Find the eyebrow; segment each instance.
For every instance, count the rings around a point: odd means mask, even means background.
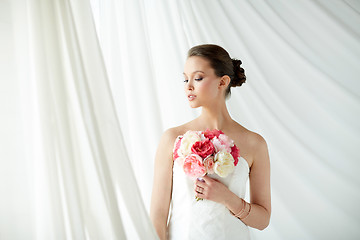
[[[198,71],[194,71],[192,74],[199,72],[204,73],[203,71],[197,70]],[[185,73],[182,74],[187,75]]]

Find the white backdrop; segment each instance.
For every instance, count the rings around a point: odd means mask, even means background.
[[[360,1],[309,1],[259,1],[219,1],[211,0],[185,1],[136,0],[132,1],[92,0],[93,17],[87,1],[58,0],[54,1],[2,1],[0,6],[1,32],[1,149],[0,192],[1,196],[0,239],[70,239],[125,238],[133,239],[153,233],[145,216],[150,204],[154,155],[160,135],[165,129],[191,120],[199,112],[189,108],[183,92],[183,66],[188,48],[200,43],[216,43],[227,49],[232,57],[242,59],[248,81],[241,87],[233,90],[228,105],[232,117],[245,127],[262,135],[268,143],[271,163],[272,215],[269,227],[263,231],[252,230],[253,239],[358,239],[360,235],[360,176],[360,159],[356,152],[360,143],[360,27]],[[144,220],[123,222],[129,215]],[[131,181],[135,175],[137,182]]]

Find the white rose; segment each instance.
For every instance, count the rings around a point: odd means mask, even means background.
[[[178,152],[180,156],[185,156],[192,153],[191,150],[192,145],[196,142],[199,141],[201,141],[201,139],[197,132],[196,131],[192,131],[188,130],[183,136],[180,147],[180,152]]]
[[[207,139],[204,134],[200,132],[200,137],[202,142],[203,141]]]
[[[234,159],[231,154],[225,151],[219,151],[215,156],[215,162],[214,169],[215,173],[224,178],[234,171]]]

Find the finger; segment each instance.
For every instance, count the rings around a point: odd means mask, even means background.
[[[205,182],[205,179],[204,181],[202,177],[198,177],[197,180],[204,182]]]
[[[222,182],[217,179],[212,178],[208,176],[204,176],[203,178],[205,183],[208,185],[211,183],[217,182],[220,183]]]
[[[194,186],[193,184],[195,191],[197,188],[198,187],[203,187],[205,186],[200,186],[201,182],[197,180],[194,182]]]
[[[195,189],[196,192],[203,193],[204,189],[200,187],[197,186]]]
[[[203,193],[195,192],[195,195],[196,197],[205,199],[205,195]]]
[[[206,175],[201,178],[206,182],[204,183],[207,183],[212,181],[215,180],[210,177]]]
[[[204,182],[197,180],[196,183],[197,186],[204,188],[207,186],[206,182]]]

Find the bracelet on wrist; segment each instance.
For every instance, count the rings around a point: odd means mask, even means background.
[[[242,203],[241,204],[242,206],[238,213],[235,213],[237,214],[231,212],[233,215],[241,220],[243,220],[249,216],[251,209],[251,204],[246,202],[245,200],[241,198]]]
[[[249,206],[249,210],[248,210],[246,215],[242,217],[238,218],[241,220],[243,220],[247,218],[250,214],[251,208],[251,204],[249,203],[248,202]]]

